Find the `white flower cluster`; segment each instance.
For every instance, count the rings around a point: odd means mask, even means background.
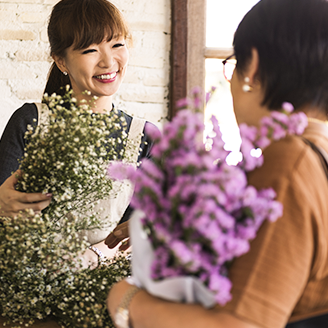
[[[105,114],[92,113],[89,103],[79,105],[69,89],[65,96],[44,96],[49,108],[48,120],[43,121],[37,126],[29,126],[26,135],[26,153],[20,164],[23,175],[17,187],[20,191],[51,193],[53,197],[50,206],[39,214],[29,211],[20,214],[14,218],[0,218],[0,316],[5,317],[11,327],[28,326],[38,319],[53,317],[66,327],[114,327],[104,304],[110,287],[115,282],[130,274],[130,261],[121,256],[94,270],[86,269],[82,270],[79,257],[88,245],[87,241],[79,236],[79,231],[92,229],[99,226],[97,213],[90,214],[94,205],[98,200],[115,195],[112,183],[106,174],[107,163],[111,160],[125,158],[126,132],[126,120],[115,110]]]
[[[15,218],[3,218],[0,229],[0,315],[5,316],[10,327],[28,326],[37,319],[41,320],[51,316],[67,328],[114,327],[108,314],[105,303],[110,286],[130,274],[130,261],[125,257],[120,255],[94,270],[87,269],[81,270],[78,255],[87,247],[87,242],[78,238],[77,232],[75,228],[76,222],[67,220],[63,221],[61,233],[69,235],[68,239],[59,238],[58,234],[54,233],[51,228],[52,223],[40,215],[32,213],[23,213]]]
[[[110,288],[114,283],[131,274],[129,261],[126,257],[121,255],[108,263],[92,271],[82,271],[78,273],[62,292],[61,297],[62,302],[58,304],[57,309],[53,313],[59,322],[67,328],[83,328],[96,327],[113,328],[115,327],[110,318],[106,306],[106,300]]]
[[[75,228],[75,222],[71,220],[62,221],[61,232],[69,237],[64,239],[51,229],[52,222],[39,214],[29,213],[23,213],[14,218],[2,218],[2,223],[0,229],[0,308],[3,315],[21,324],[28,322],[32,323],[34,319],[42,319],[51,314],[53,305],[55,304],[63,286],[63,280],[71,279],[80,267],[80,263],[77,259],[77,254],[81,253],[87,246],[87,242],[78,238],[78,234]]]
[[[110,160],[123,159],[125,154],[127,135],[125,131],[126,125],[125,118],[115,110],[104,114],[92,112],[88,103],[77,105],[77,101],[69,90],[65,96],[55,95],[49,96],[45,95],[44,100],[48,105],[49,109],[48,120],[43,121],[36,127],[29,126],[26,136],[27,143],[25,155],[20,164],[20,168],[24,173],[18,184],[18,191],[52,193],[52,201],[50,205],[42,214],[49,215],[55,223],[64,218],[68,212],[72,212],[80,217],[79,224],[79,230],[99,227],[96,212],[92,217],[89,214],[97,200],[115,196],[111,180],[106,176],[106,166]],[[53,225],[60,230],[60,225]],[[87,212],[88,216],[83,217]]]

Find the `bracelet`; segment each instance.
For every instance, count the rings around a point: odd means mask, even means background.
[[[93,251],[98,257],[98,266],[104,263],[105,261],[105,257],[103,253],[98,248],[94,246],[89,246],[89,249]]]
[[[130,288],[123,297],[123,298],[119,306],[115,315],[115,323],[118,328],[130,328],[129,321],[129,306],[132,299],[135,295],[137,292],[141,290],[142,289],[136,286],[131,286]]]

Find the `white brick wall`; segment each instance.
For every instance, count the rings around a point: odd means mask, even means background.
[[[167,114],[168,100],[170,36],[170,0],[111,0],[122,11],[127,20],[133,34],[133,46],[130,50],[130,62],[126,78],[119,91],[114,97],[114,102],[117,107],[131,114],[151,121],[160,126]],[[0,95],[1,99],[0,112],[0,136],[12,112],[26,102],[40,101],[45,84],[48,71],[51,63],[46,30],[48,17],[52,7],[59,0],[0,0]]]

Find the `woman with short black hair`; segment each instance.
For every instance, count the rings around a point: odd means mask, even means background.
[[[284,102],[290,102],[297,111],[302,111],[307,115],[309,123],[302,137],[290,136],[273,143],[263,151],[264,165],[248,174],[248,183],[259,189],[271,187],[277,192],[277,200],[283,204],[283,216],[275,222],[265,222],[259,230],[257,236],[251,243],[250,252],[234,260],[229,271],[229,277],[232,282],[232,300],[223,307],[217,305],[211,309],[206,309],[199,305],[173,303],[154,297],[142,289],[136,293],[135,288],[124,281],[120,282],[111,289],[108,299],[109,312],[115,317],[122,300],[129,300],[129,321],[134,328],[197,328],[201,327],[268,328],[284,328],[287,323],[328,313],[328,181],[319,157],[303,139],[307,139],[328,153],[328,127],[326,123],[328,112],[328,2],[324,0],[261,0],[246,15],[238,26],[234,39],[234,52],[237,62],[231,81],[231,90],[237,123],[258,126],[262,118],[269,115],[271,110],[281,109]]]

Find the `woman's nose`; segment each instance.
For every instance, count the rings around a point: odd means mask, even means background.
[[[99,62],[99,66],[103,68],[111,68],[113,65],[115,61],[113,56],[109,53],[103,53],[101,57]]]

